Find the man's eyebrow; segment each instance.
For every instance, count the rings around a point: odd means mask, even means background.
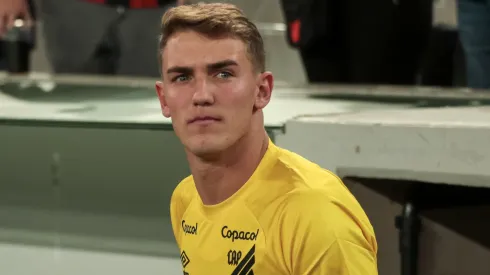
[[[221,61],[215,63],[209,64],[207,66],[208,71],[214,71],[230,66],[238,66],[238,64],[236,61],[229,59]]]
[[[193,70],[191,67],[177,66],[172,66],[174,67],[170,67],[167,71],[167,74],[175,73],[188,74],[192,74]]]
[[[217,62],[206,65],[208,71],[214,71],[230,66],[238,66],[238,64],[236,61],[229,59]],[[194,71],[194,69],[190,67],[180,66],[174,66],[169,68],[166,72],[167,72],[167,74],[175,73],[186,74],[192,74]]]

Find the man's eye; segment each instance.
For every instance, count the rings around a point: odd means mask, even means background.
[[[181,75],[174,77],[172,80],[172,82],[183,82],[188,80],[189,78],[189,76],[185,75]]]
[[[217,77],[220,78],[226,79],[232,76],[232,74],[228,72],[224,71],[225,72],[221,72],[217,74]]]

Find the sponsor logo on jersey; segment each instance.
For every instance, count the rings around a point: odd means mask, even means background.
[[[249,252],[246,254],[240,262],[232,273],[232,275],[252,275],[254,274],[253,269],[253,267],[255,263],[255,245],[253,245]]]
[[[198,231],[198,226],[197,222],[195,225],[190,225],[185,223],[185,220],[182,220],[182,228],[186,236],[188,234],[197,235]]]
[[[226,239],[231,239],[233,243],[236,240],[243,240],[256,241],[259,233],[259,229],[258,228],[256,232],[243,231],[231,230],[225,225],[222,229],[221,231],[222,237]]]

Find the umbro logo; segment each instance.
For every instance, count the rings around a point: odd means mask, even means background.
[[[190,260],[186,254],[185,251],[182,251],[181,256],[180,254],[181,262],[184,269],[190,262]]]

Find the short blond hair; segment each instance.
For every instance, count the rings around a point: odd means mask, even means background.
[[[169,9],[163,16],[161,22],[159,44],[158,55],[160,70],[162,65],[162,54],[167,42],[171,36],[180,31],[191,30],[211,38],[221,38],[228,37],[240,39],[245,43],[251,61],[256,71],[261,72],[265,72],[265,53],[263,40],[255,24],[248,19],[241,9],[234,5],[222,3],[198,3],[200,4],[184,5]]]

